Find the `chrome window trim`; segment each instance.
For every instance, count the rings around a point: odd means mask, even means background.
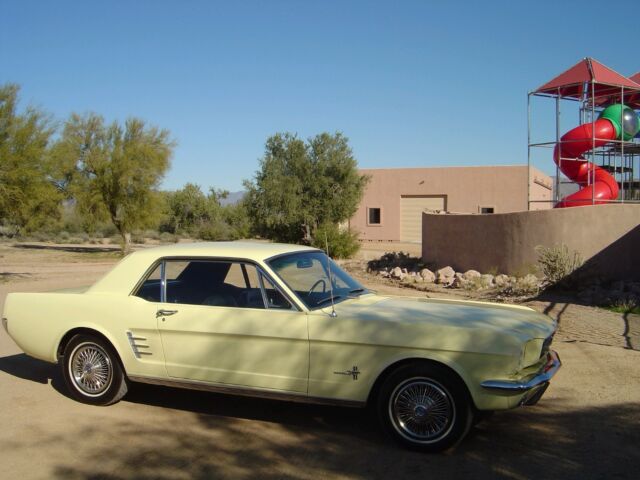
[[[160,264],[160,287],[161,291],[160,300],[161,303],[166,303],[166,262],[164,259]]]
[[[290,301],[289,297],[282,290],[266,273],[262,268],[258,267],[260,285],[263,296],[267,309],[275,310],[280,311],[290,311],[294,310],[294,303]],[[266,287],[264,286],[264,282],[263,277],[265,277],[290,305],[290,308],[286,309],[280,308],[273,308],[269,306],[268,297],[266,293]]]
[[[291,296],[282,289],[280,285],[259,263],[254,260],[246,258],[218,257],[168,256],[170,257],[162,257],[158,259],[147,269],[130,294],[130,296],[137,296],[138,292],[148,278],[159,265],[161,269],[161,289],[160,302],[154,302],[138,297],[142,300],[152,303],[166,303],[166,262],[171,261],[189,261],[212,262],[225,262],[252,265],[257,269],[259,279],[261,274],[265,276],[290,304],[292,308],[287,310],[283,309],[270,309],[276,311],[296,311],[303,312],[304,310],[296,302],[292,300]],[[263,294],[263,302],[265,293],[261,282],[261,290]],[[269,310],[268,306],[265,302],[265,310]],[[240,308],[238,307],[227,307],[230,308]]]
[[[265,290],[262,273],[258,268],[258,275],[259,287],[261,291],[261,294],[265,308],[265,309],[269,309],[268,299],[266,293],[266,288]]]

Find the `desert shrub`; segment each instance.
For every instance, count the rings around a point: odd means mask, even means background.
[[[106,223],[97,228],[97,233],[104,238],[109,238],[113,237],[117,235],[119,237],[117,229],[113,224],[109,223]]]
[[[391,269],[396,267],[405,268],[416,271],[419,270],[425,266],[423,263],[421,258],[413,257],[408,253],[400,251],[401,252],[390,252],[386,253],[378,259],[370,260],[367,264],[367,269],[370,271],[378,271],[384,269]]]
[[[71,237],[70,233],[64,230],[59,232],[55,238],[56,243],[68,243]]]
[[[527,297],[537,295],[540,289],[538,279],[532,273],[525,276],[518,278],[514,281],[510,281],[504,285],[497,288],[497,293],[504,296],[523,297]]]
[[[146,238],[144,233],[142,232],[136,232],[131,235],[131,239],[132,243],[137,244],[145,244],[146,242]]]
[[[80,233],[72,235],[69,239],[69,243],[84,243],[88,242],[90,237],[87,233],[83,232],[80,232]]]
[[[176,243],[180,240],[180,236],[173,234],[169,232],[161,232],[159,236],[159,241],[162,243]]]
[[[18,238],[22,241],[50,242],[65,243],[57,241],[56,235],[46,232],[33,232],[25,236],[21,236]],[[68,232],[67,235],[68,237]]]
[[[462,282],[462,289],[469,291],[478,291],[486,289],[490,287],[487,283],[485,279],[481,277],[474,277],[470,279]]]
[[[199,228],[196,234],[197,238],[207,241],[215,241],[232,240],[236,238],[234,230],[224,221],[216,220],[218,221],[211,221],[206,223]]]
[[[313,246],[324,250],[328,243],[329,254],[332,258],[341,259],[349,258],[353,257],[360,247],[357,234],[347,229],[342,230],[336,225],[327,223],[320,226],[316,229],[312,243]]]
[[[120,244],[121,244],[122,240],[122,237],[119,235],[115,234],[108,237],[109,244],[115,244],[113,245]]]
[[[623,298],[616,301],[611,305],[608,308],[613,311],[620,313],[631,313],[640,314],[640,302],[637,298],[633,297],[626,297],[628,298]]]
[[[570,275],[583,265],[583,261],[579,252],[577,251],[570,252],[568,247],[565,244],[553,247],[537,246],[536,251],[538,255],[538,263],[548,285],[562,285],[566,284]]]
[[[148,239],[159,240],[160,238],[160,232],[156,230],[145,230],[143,233],[144,237]]]

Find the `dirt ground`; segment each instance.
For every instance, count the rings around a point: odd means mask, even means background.
[[[237,478],[286,478],[307,479],[325,477],[344,479],[387,478],[568,478],[583,479],[636,478],[640,457],[640,353],[637,348],[637,316],[626,316],[571,303],[561,298],[539,298],[528,304],[559,319],[560,327],[554,346],[565,363],[539,405],[500,413],[475,427],[463,444],[447,454],[429,455],[403,450],[382,437],[366,411],[259,400],[149,386],[134,386],[127,397],[116,405],[103,408],[84,405],[68,399],[56,366],[29,358],[21,352],[4,331],[0,331],[0,478],[123,479]],[[0,243],[0,310],[8,291],[43,291],[91,284],[117,261],[117,254],[102,249],[69,251],[40,248],[17,248]],[[382,293],[437,296],[460,295],[449,291],[422,292],[398,288],[363,277],[364,282]],[[378,254],[378,249],[364,248],[363,259]],[[376,246],[384,253],[386,246]]]

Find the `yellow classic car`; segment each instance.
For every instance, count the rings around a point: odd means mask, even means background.
[[[221,242],[184,244],[145,249],[129,254],[101,279],[82,293],[11,293],[7,297],[1,323],[13,339],[28,355],[59,364],[70,393],[79,401],[102,406],[119,401],[126,393],[130,381],[297,401],[373,407],[384,430],[406,446],[431,452],[451,447],[465,436],[473,422],[487,412],[537,403],[561,362],[550,346],[557,325],[548,317],[521,306],[419,298],[397,298],[375,294],[354,280],[320,250],[302,246],[249,242]]]

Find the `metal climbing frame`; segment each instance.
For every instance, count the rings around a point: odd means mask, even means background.
[[[563,134],[560,123],[563,105],[571,101],[575,112],[577,101],[578,120],[573,126],[591,123],[593,129],[600,113],[609,105],[620,102],[632,108],[637,112],[640,108],[640,85],[591,59],[587,58],[573,67],[536,90],[527,94],[528,162],[529,177],[527,197],[529,210],[537,203],[551,203],[554,207],[565,194],[566,185],[578,185],[567,179],[561,172],[562,155],[560,141]],[[591,163],[591,171],[587,183],[592,188],[591,203],[640,203],[640,142],[637,137],[628,141],[620,140],[608,140],[606,145],[596,146],[596,140],[607,140],[596,138],[594,133],[592,140],[593,148],[584,153],[582,157]],[[552,200],[531,200],[531,180],[532,154],[535,149],[549,149],[548,162],[554,161],[553,152],[557,145],[560,149],[559,162],[556,166],[555,182]],[[532,100],[536,97],[555,101],[555,139],[541,142],[532,142]],[[594,180],[596,165],[603,169],[615,178],[619,188],[618,198],[610,200],[597,200]],[[605,81],[597,77],[605,77]]]

